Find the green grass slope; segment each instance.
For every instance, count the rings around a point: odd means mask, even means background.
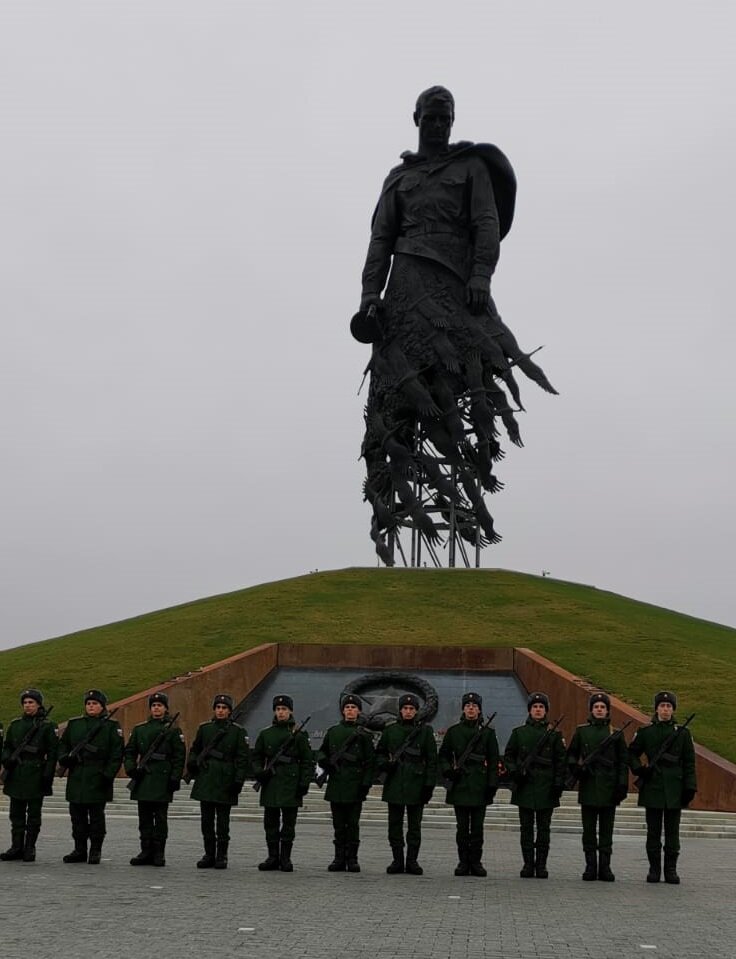
[[[0,652],[0,718],[6,721],[18,713],[17,694],[24,685],[40,686],[59,721],[80,711],[80,695],[87,686],[100,686],[114,700],[265,642],[510,646],[526,646],[634,704],[648,710],[653,690],[672,687],[680,696],[681,712],[698,712],[693,731],[698,741],[736,762],[736,701],[736,630],[585,586],[501,570],[349,569],[308,575],[209,598],[78,633]]]

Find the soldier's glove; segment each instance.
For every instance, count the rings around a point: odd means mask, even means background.
[[[457,768],[451,768],[447,770],[446,777],[449,780],[454,783],[458,782],[462,777],[462,770]]]
[[[42,788],[44,796],[53,796],[53,773],[49,776],[44,776],[42,780]]]
[[[359,801],[364,802],[367,797],[370,790],[370,785],[361,785],[359,789]]]
[[[237,782],[233,784],[233,792],[236,797],[240,795],[244,787],[244,782]]]
[[[169,779],[169,792],[173,793],[180,790],[181,786],[181,783],[179,779]]]
[[[421,804],[425,805],[429,803],[432,797],[434,791],[434,787],[430,785],[422,786],[421,795]]]
[[[554,785],[551,791],[551,795],[554,802],[559,802],[563,792],[563,785]]]
[[[59,765],[69,770],[70,771],[76,767],[79,763],[78,757],[69,755],[59,759]]]
[[[129,778],[133,783],[138,783],[143,777],[143,771],[135,766],[134,768],[129,771],[126,771]]]
[[[614,801],[615,805],[618,805],[626,799],[628,794],[628,787],[624,784],[620,784],[615,787],[614,792]]]
[[[684,789],[682,792],[681,802],[682,808],[688,808],[688,807],[695,797],[697,791],[693,789]]]
[[[319,765],[324,773],[330,774],[336,770],[332,762],[326,759],[319,761]]]
[[[260,771],[255,773],[255,779],[263,785],[267,784],[273,776],[274,772],[272,768],[266,769],[265,768]]]
[[[297,788],[297,796],[301,798],[305,797],[309,790],[309,784],[305,785],[299,785]]]
[[[654,773],[654,768],[650,766],[641,766],[636,776],[641,779],[645,783],[650,781]]]
[[[15,769],[18,764],[18,760],[14,760],[10,758],[8,758],[3,765],[5,769],[8,773]]]
[[[485,790],[485,802],[487,806],[493,804],[497,790],[498,789],[490,787]]]

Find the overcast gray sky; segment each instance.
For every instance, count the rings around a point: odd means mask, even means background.
[[[2,553],[0,560],[0,647],[16,645],[309,570],[376,564],[361,489],[362,397],[355,395],[368,354],[347,333],[357,303],[371,215],[384,175],[416,141],[411,115],[417,92],[436,82],[451,87],[457,102],[454,138],[494,142],[510,156],[519,180],[517,215],[493,282],[497,307],[527,350],[545,344],[540,360],[562,395],[553,398],[525,384],[524,450],[512,448],[497,470],[507,489],[488,501],[504,543],[484,552],[484,563],[583,582],[736,626],[734,578],[734,325],[736,117],[736,6],[728,0],[699,4],[669,0],[494,2],[423,2],[112,0],[5,0],[0,7],[0,378]]]

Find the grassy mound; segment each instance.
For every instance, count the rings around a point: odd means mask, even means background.
[[[284,580],[194,602],[66,636],[0,652],[0,716],[6,721],[19,712],[17,694],[24,685],[40,686],[58,721],[80,712],[82,691],[91,686],[102,688],[114,700],[265,642],[510,646],[526,646],[635,705],[648,710],[654,690],[672,687],[681,699],[681,715],[695,710],[694,734],[697,741],[736,762],[736,702],[736,630],[669,611],[585,586],[499,570],[461,570],[349,569]]]

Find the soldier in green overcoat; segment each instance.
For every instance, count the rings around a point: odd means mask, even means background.
[[[630,765],[635,776],[641,780],[638,805],[645,807],[647,828],[646,849],[650,868],[646,878],[649,883],[659,882],[662,870],[662,829],[664,825],[664,878],[666,883],[679,884],[680,880],[676,869],[680,848],[679,829],[682,809],[687,808],[694,798],[697,790],[694,744],[689,729],[676,723],[675,712],[678,700],[673,692],[661,691],[654,696],[655,715],[651,724],[638,730],[629,747]],[[646,765],[641,761],[644,754],[647,760]]]
[[[623,736],[610,724],[610,697],[601,691],[589,696],[589,717],[587,723],[577,727],[567,751],[567,759],[570,789],[577,783],[583,830],[582,843],[586,866],[581,878],[585,881],[614,881],[615,877],[610,868],[616,807],[626,798],[629,772],[626,744]],[[607,746],[599,751],[600,746],[612,736]]]
[[[455,872],[456,877],[470,875],[484,877],[487,873],[482,863],[486,808],[493,802],[498,784],[499,748],[495,731],[490,726],[483,729],[482,698],[478,693],[469,692],[462,696],[462,716],[459,722],[448,729],[439,750],[440,773],[448,784],[446,802],[454,807],[456,822],[456,840],[459,860]]]
[[[106,832],[105,804],[113,798],[113,781],[121,765],[124,745],[122,730],[117,720],[107,718],[107,698],[101,690],[91,689],[84,694],[84,715],[70,719],[60,738],[59,761],[63,775],[67,772],[66,798],[69,804],[74,850],[63,857],[65,863],[100,863],[102,846]],[[89,839],[89,855],[86,847]]]
[[[171,725],[168,713],[169,697],[161,691],[148,696],[150,716],[148,720],[135,726],[126,745],[124,755],[125,770],[132,783],[131,798],[137,801],[141,851],[129,861],[132,866],[144,865],[165,866],[165,848],[168,835],[168,807],[173,798],[173,793],[179,790],[185,762],[186,750],[183,734],[179,728]],[[155,743],[156,749],[144,764],[140,763]]]
[[[250,750],[246,730],[232,721],[234,702],[228,694],[216,694],[213,700],[213,718],[199,726],[187,760],[187,780],[196,780],[190,796],[199,802],[204,853],[197,863],[197,868],[226,868],[230,834],[229,830],[231,807],[236,805],[250,767]]]
[[[330,802],[333,826],[335,855],[333,860],[327,867],[330,872],[346,871],[359,873],[358,851],[360,840],[359,822],[363,804],[373,780],[374,770],[374,752],[372,736],[360,722],[362,703],[359,696],[347,693],[341,700],[342,721],[328,729],[316,757],[318,764],[329,776],[324,799]]]
[[[285,872],[293,872],[293,865],[291,860],[298,809],[302,806],[314,774],[314,761],[307,733],[303,731],[297,732],[293,714],[293,699],[287,695],[276,695],[273,700],[274,717],[272,725],[259,733],[253,751],[253,768],[256,781],[261,784],[260,804],[264,809],[264,827],[268,852],[267,858],[257,866],[262,871],[281,869]]]
[[[553,810],[559,805],[565,773],[565,743],[561,734],[548,725],[549,699],[545,693],[533,692],[527,699],[528,717],[525,724],[513,729],[504,754],[504,764],[513,782],[511,802],[517,805],[520,823],[520,840],[523,862],[520,874],[521,878],[548,878],[547,861],[550,842],[550,829]],[[536,822],[536,841],[534,832]],[[527,761],[533,755],[533,761]]]
[[[424,807],[430,801],[437,780],[437,747],[431,726],[417,722],[419,698],[410,693],[399,696],[399,720],[384,729],[376,750],[379,779],[384,782],[382,800],[388,804],[388,839],[394,857],[386,870],[389,874],[402,873],[421,875],[424,871],[417,861],[421,842],[421,825]],[[404,859],[404,813],[407,819],[406,845],[406,859]],[[408,739],[411,745],[404,745]]]
[[[52,794],[58,747],[57,726],[47,719],[41,691],[28,687],[19,694],[23,715],[13,720],[7,730],[1,756],[4,775],[4,792],[10,800],[11,847],[0,856],[3,861],[21,860],[28,862],[35,862],[37,837],[40,832],[43,798]],[[26,743],[18,756],[14,756],[22,743]]]

